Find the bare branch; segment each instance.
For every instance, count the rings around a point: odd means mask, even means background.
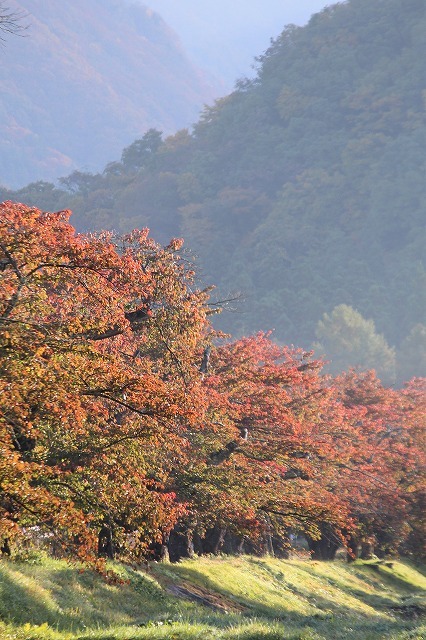
[[[22,11],[13,11],[8,7],[0,3],[0,43],[3,43],[5,39],[2,34],[24,35],[21,33],[27,29],[30,26],[21,21],[29,15]]]

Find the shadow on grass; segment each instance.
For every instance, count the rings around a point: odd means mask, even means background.
[[[275,583],[285,582],[285,588],[320,611],[312,615],[319,618],[334,615],[351,615],[355,617],[364,616],[362,617],[377,619],[380,614],[386,613],[395,602],[392,598],[375,594],[369,594],[350,583],[351,576],[347,575],[347,581],[320,573],[309,562],[302,565],[293,566],[292,570],[296,573],[305,574],[317,584],[318,590],[313,587],[298,588],[294,575],[291,582],[286,582],[285,574],[281,571],[276,570],[266,563],[260,563],[261,568],[271,576]],[[359,602],[360,606],[338,600],[338,592],[335,599],[332,594],[324,595],[321,591],[328,586],[347,597]],[[378,586],[377,582],[365,580],[369,585],[377,590]],[[364,605],[379,610],[370,612],[363,610]],[[258,560],[253,561],[258,564]]]
[[[290,590],[296,596],[312,607],[312,613],[305,614],[285,608],[285,593],[283,593],[283,606],[259,602],[254,596],[238,595],[221,585],[220,580],[209,577],[194,567],[174,565],[173,570],[177,580],[182,579],[220,594],[231,601],[241,603],[246,609],[241,619],[256,618],[270,624],[279,621],[287,626],[299,629],[294,636],[292,634],[280,636],[286,638],[303,638],[303,629],[312,629],[313,637],[317,634],[325,638],[347,639],[356,633],[357,639],[381,640],[409,630],[415,630],[417,623],[396,618],[390,608],[393,602],[379,595],[369,598],[360,590],[347,587],[341,589],[346,595],[359,600],[359,602],[371,607],[372,611],[366,611],[346,603],[340,603],[334,599],[317,591],[309,592],[292,584],[285,584],[285,588]],[[248,629],[246,635],[237,635],[238,638],[275,638],[274,631],[269,635],[251,635]],[[279,576],[271,575],[279,592]],[[264,570],[270,569],[257,561],[253,561]],[[310,570],[305,571],[312,577]],[[285,578],[280,574],[284,584]],[[316,578],[323,579],[322,575]]]
[[[91,627],[95,628],[122,625],[140,625],[158,617],[160,612],[169,610],[173,611],[175,601],[164,593],[159,585],[138,573],[129,570],[130,584],[110,586],[99,576],[88,570],[80,573],[73,567],[44,571],[43,588],[38,581],[33,592],[31,583],[25,585],[25,578],[31,574],[30,567],[22,567],[22,574],[18,565],[0,566],[0,618],[7,622],[19,625],[29,623],[37,625],[46,623],[60,631],[76,631]]]
[[[323,618],[331,615],[331,609],[336,609],[333,600],[325,598],[321,598],[321,606],[318,606],[318,599],[315,595],[315,603],[311,604],[312,598],[305,592],[292,585],[283,583],[283,590],[286,589],[299,598],[305,603],[312,608],[312,614],[304,614],[285,607],[285,593],[282,594],[283,605],[276,604],[272,605],[258,600],[254,597],[241,594],[236,594],[220,584],[219,580],[208,577],[202,572],[193,567],[174,565],[174,572],[176,577],[200,585],[213,592],[220,594],[231,601],[241,604],[247,610],[241,615],[246,616],[261,616],[271,620],[291,620],[298,624],[310,619]],[[253,562],[273,578],[278,591],[280,590],[277,579],[260,560]],[[359,616],[360,611],[346,606],[345,611],[348,615]]]
[[[386,567],[386,563],[382,564],[370,564],[366,563],[356,568],[364,570],[367,569],[371,575],[373,573],[380,578],[380,581],[397,590],[407,593],[421,593],[425,591],[422,587],[415,585],[403,576],[397,575],[388,571]],[[422,573],[419,568],[415,568],[418,573]]]
[[[422,563],[423,564],[417,563],[414,561],[409,562],[411,563],[407,563],[412,569],[416,571],[423,576],[426,577],[426,564]]]
[[[398,633],[415,629],[416,621],[404,621],[361,612],[354,607],[341,605],[328,594],[302,587],[297,588],[297,577],[287,584],[283,572],[275,570],[259,560],[253,560],[253,572],[261,569],[265,576],[253,575],[260,585],[259,600],[255,594],[240,595],[222,586],[220,577],[208,577],[196,566],[169,565],[166,572],[178,584],[180,579],[201,586],[233,602],[241,603],[247,611],[243,614],[213,614],[201,605],[192,607],[188,602],[168,596],[156,582],[138,572],[126,569],[129,585],[111,586],[90,571],[79,573],[73,567],[38,568],[38,582],[31,583],[32,567],[5,563],[0,564],[0,617],[10,623],[39,625],[45,623],[60,633],[67,631],[74,632],[80,640],[110,640],[143,638],[147,640],[188,640],[218,638],[225,640],[300,640],[326,639],[345,640],[355,633],[358,640],[382,640],[389,637],[399,637]],[[285,607],[285,598],[290,596],[288,589],[305,603],[310,604],[312,613],[295,611]],[[179,623],[172,614],[186,609],[187,624]],[[282,599],[282,604],[268,601],[275,588]],[[269,577],[272,586],[265,590],[262,602],[262,579],[267,585]],[[152,629],[144,628],[147,621],[166,620],[153,625]],[[355,591],[347,585],[340,589],[353,596]],[[298,569],[311,575],[312,568],[308,565]],[[164,614],[177,621],[169,625]],[[329,584],[337,585],[338,577]],[[327,576],[315,576],[326,580]]]
[[[20,625],[27,623],[36,625],[40,625],[46,622],[51,626],[55,626],[57,622],[57,614],[52,607],[43,602],[40,598],[30,592],[26,586],[20,584],[19,581],[14,579],[4,567],[0,567],[0,618],[7,623],[12,623]]]
[[[388,596],[375,593],[371,594],[361,589],[338,578],[316,573],[316,571],[308,566],[304,567],[299,566],[298,571],[306,573],[309,577],[323,580],[328,585],[343,592],[347,596],[356,599],[361,603],[374,609],[378,609],[380,613],[386,613],[395,604],[395,600],[391,597],[394,593]],[[378,580],[369,580],[367,576],[361,572],[352,574],[359,579],[364,581],[369,587],[377,590],[379,587]],[[337,608],[341,609],[344,607],[348,609],[353,609],[348,605],[344,605],[338,604]],[[315,595],[316,603],[324,599]],[[332,609],[336,609],[335,603],[333,606],[333,600],[330,600]],[[368,615],[368,612],[362,612],[364,615]],[[352,610],[356,613],[356,609]]]

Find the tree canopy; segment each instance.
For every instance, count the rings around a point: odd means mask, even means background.
[[[208,317],[216,310],[208,291],[196,288],[192,265],[182,251],[182,241],[174,238],[164,247],[152,241],[146,229],[119,236],[111,233],[77,234],[69,222],[69,212],[46,213],[25,205],[6,202],[0,205],[0,533],[4,549],[35,531],[53,538],[57,547],[102,569],[104,556],[138,559],[219,551],[222,547],[286,553],[290,531],[305,533],[316,558],[330,557],[329,539],[354,547],[360,541],[374,541],[378,552],[402,549],[421,556],[422,506],[424,499],[424,391],[422,379],[415,380],[400,391],[385,388],[374,373],[348,372],[335,379],[322,374],[322,364],[311,352],[276,345],[266,333],[231,341],[213,330]]]

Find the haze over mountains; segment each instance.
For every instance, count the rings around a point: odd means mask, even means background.
[[[287,27],[260,59],[256,78],[239,82],[235,91],[206,109],[192,131],[182,131],[162,139],[158,131],[150,131],[129,146],[101,173],[75,172],[62,181],[61,189],[45,182],[13,192],[4,189],[0,196],[36,205],[45,210],[73,209],[73,224],[80,230],[113,229],[123,233],[133,228],[149,227],[155,240],[166,242],[173,236],[183,236],[186,245],[198,258],[198,270],[206,284],[217,284],[219,298],[241,291],[245,301],[236,302],[237,313],[223,314],[220,326],[236,336],[274,328],[276,340],[309,348],[319,340],[319,352],[329,355],[337,334],[341,345],[357,346],[367,363],[383,361],[391,382],[397,365],[400,380],[426,373],[426,271],[424,266],[426,191],[426,64],[426,3],[422,0],[349,0],[315,15],[305,27]],[[345,366],[359,364],[350,356]]]
[[[247,76],[251,78],[254,74],[253,67],[254,57],[259,55],[267,49],[271,40],[280,34],[285,25],[292,23],[299,25],[305,24],[313,14],[319,11],[327,4],[326,0],[239,0],[217,0],[213,1],[187,0],[147,0],[148,4],[154,9],[177,31],[186,49],[198,66],[207,69],[223,81],[228,91],[232,90],[237,79]]]
[[[15,187],[37,179],[51,180],[67,173],[74,168],[97,169],[118,155],[123,147],[152,126],[170,133],[181,127],[190,126],[198,117],[201,107],[219,93],[219,88],[191,63],[176,35],[158,15],[145,5],[123,0],[15,0],[8,4],[11,10],[24,13],[29,27],[25,37],[8,37],[6,46],[0,50],[0,183]]]
[[[0,52],[0,183],[14,188],[38,179],[53,180],[77,168],[96,171],[119,154],[121,148],[153,126],[169,134],[183,127],[190,127],[198,118],[202,107],[232,89],[237,78],[252,74],[253,59],[268,47],[270,38],[278,35],[287,22],[305,23],[311,14],[323,6],[325,0],[302,0],[296,3],[270,0],[266,7],[259,0],[209,3],[187,0],[177,3],[171,0],[86,0],[62,0],[10,0],[10,10],[24,13],[29,28],[24,38],[8,38],[7,45]],[[175,31],[162,18],[163,12]]]

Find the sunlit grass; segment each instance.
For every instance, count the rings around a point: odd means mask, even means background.
[[[414,567],[406,563],[323,563],[297,560],[283,561],[271,558],[235,557],[231,558],[209,557],[183,561],[177,564],[152,564],[149,574],[115,564],[127,584],[110,586],[99,576],[61,561],[41,557],[37,563],[0,562],[0,627],[0,640],[276,640],[342,640],[353,637],[359,640],[425,640],[426,630],[417,616],[426,609],[425,599],[426,577]],[[199,599],[193,601],[175,595],[169,590],[177,587]]]
[[[279,618],[314,615],[323,617],[339,615],[358,614],[377,617],[388,617],[386,609],[400,602],[402,594],[426,587],[426,580],[419,572],[407,565],[397,562],[392,563],[392,567],[375,564],[375,570],[362,562],[349,565],[342,562],[327,563],[300,561],[282,561],[272,558],[230,558],[226,560],[226,569],[222,558],[212,557],[186,561],[170,567],[159,566],[156,571],[160,575],[172,575],[220,593],[231,602],[237,601],[257,615]]]

